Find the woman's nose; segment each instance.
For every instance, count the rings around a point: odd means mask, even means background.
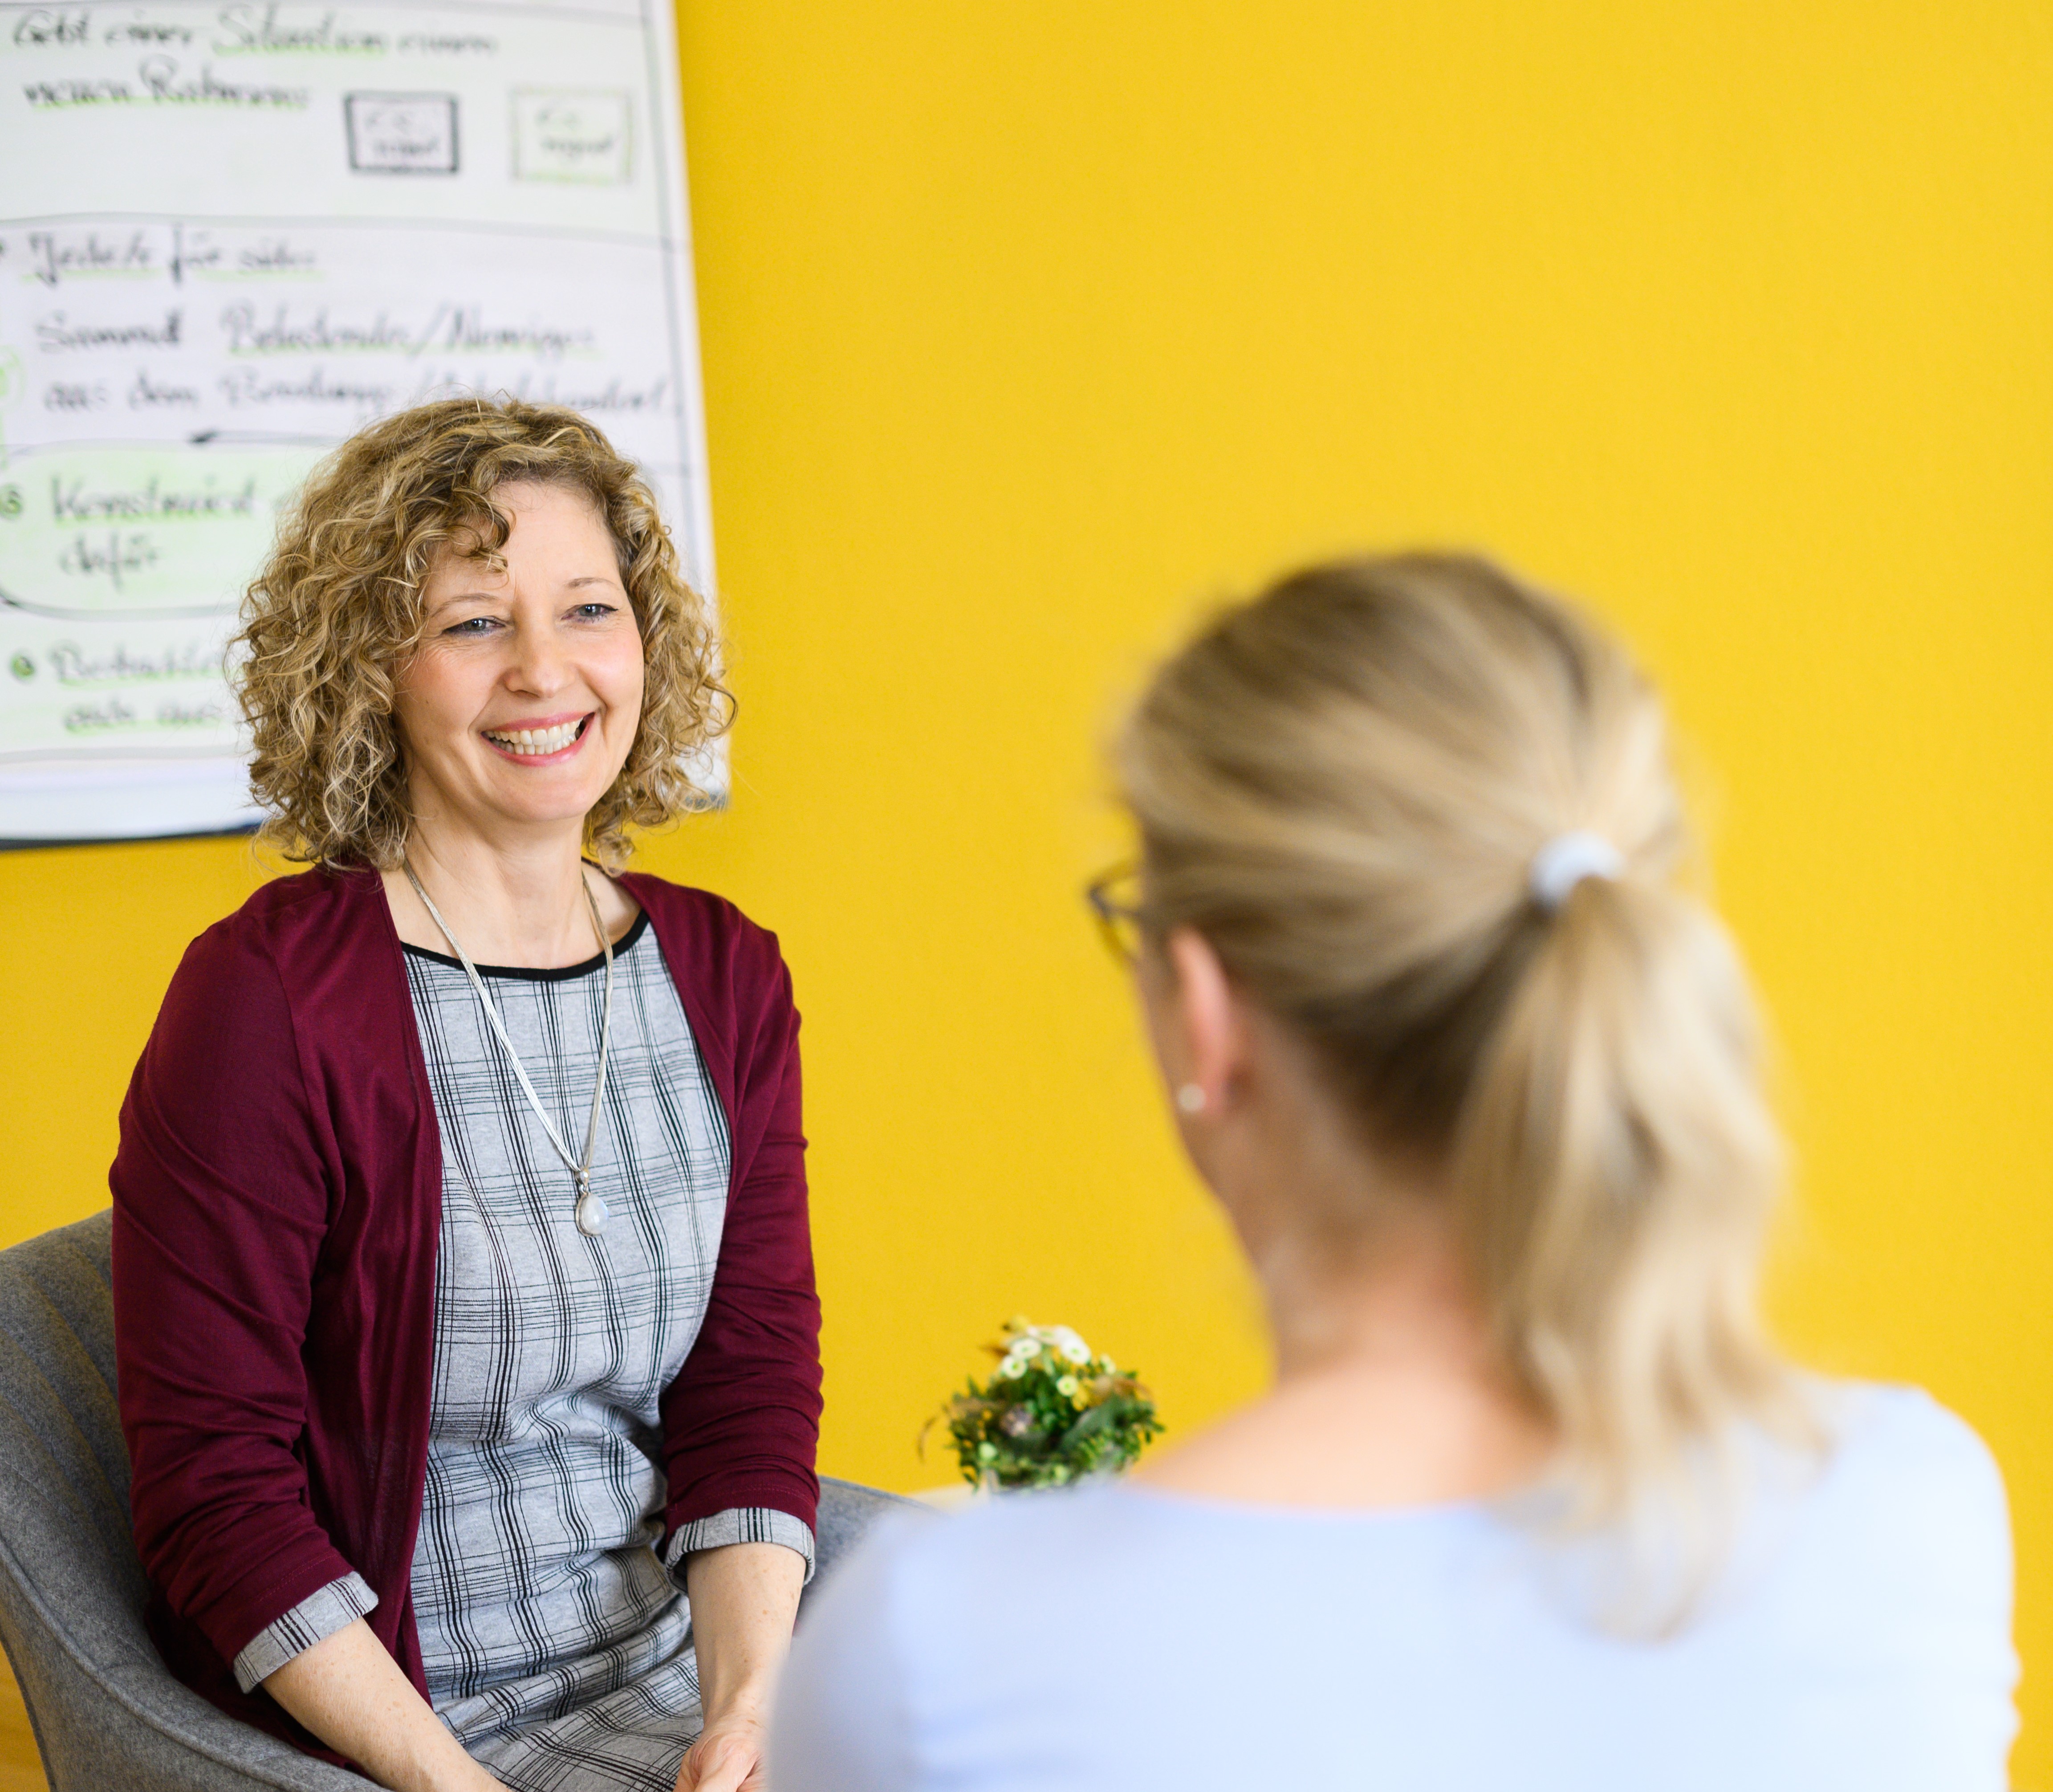
[[[558,689],[568,682],[571,674],[568,658],[552,631],[544,627],[523,627],[516,630],[512,644],[512,660],[508,675],[519,689],[543,694]]]

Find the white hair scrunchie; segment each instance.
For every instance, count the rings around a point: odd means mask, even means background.
[[[1533,857],[1529,870],[1528,885],[1533,901],[1549,914],[1559,910],[1576,885],[1588,877],[1615,881],[1624,870],[1623,857],[1616,847],[1602,835],[1589,831],[1578,830],[1561,833],[1548,840]]]

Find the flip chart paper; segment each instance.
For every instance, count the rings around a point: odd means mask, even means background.
[[[644,469],[663,505],[690,576],[709,586],[712,566],[673,15],[663,0],[313,4],[179,0],[43,6],[0,2],[0,841],[84,839],[215,831],[253,821],[223,649],[282,504],[323,454],[375,416],[451,392],[508,393],[581,409]]]

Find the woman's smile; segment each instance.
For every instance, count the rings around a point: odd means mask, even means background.
[[[502,756],[527,765],[557,764],[571,758],[580,749],[596,711],[584,711],[552,717],[524,719],[479,730],[483,739]]]

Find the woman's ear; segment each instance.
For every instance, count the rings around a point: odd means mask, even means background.
[[[1172,931],[1164,942],[1158,984],[1149,1003],[1159,1058],[1176,1107],[1187,1118],[1219,1111],[1240,1064],[1246,1041],[1233,991],[1215,950],[1197,930],[1187,927]]]

